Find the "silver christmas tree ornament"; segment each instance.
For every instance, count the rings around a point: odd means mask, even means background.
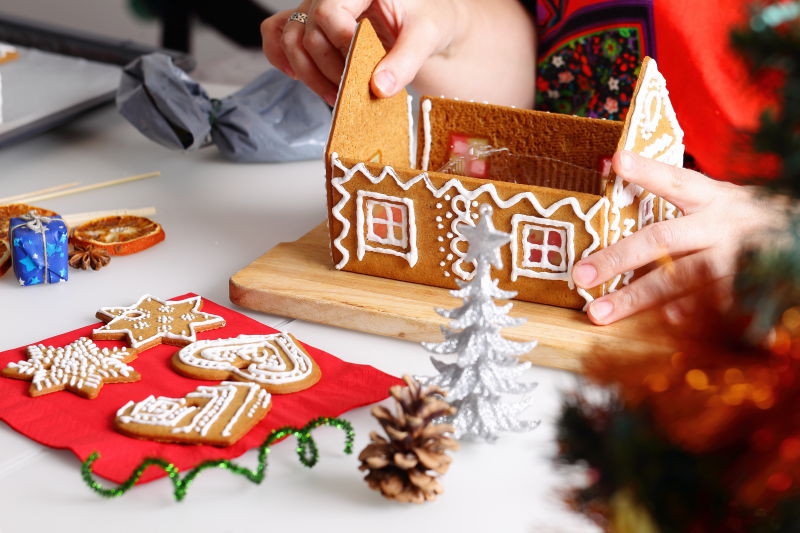
[[[475,268],[472,279],[468,282],[458,281],[460,289],[451,291],[451,295],[463,299],[463,305],[450,310],[436,309],[440,315],[451,320],[449,327],[441,328],[446,340],[436,343],[422,343],[425,348],[436,355],[457,354],[457,361],[449,364],[431,356],[432,362],[439,374],[425,380],[427,384],[436,385],[446,390],[448,402],[457,408],[457,413],[448,420],[456,428],[455,437],[479,438],[494,442],[500,431],[526,431],[534,429],[540,422],[520,419],[520,413],[531,404],[530,392],[536,387],[536,383],[520,381],[520,377],[529,369],[531,363],[520,363],[516,356],[527,353],[536,346],[536,342],[521,343],[507,340],[499,333],[502,328],[522,325],[526,320],[507,316],[513,304],[496,305],[494,299],[512,299],[517,292],[501,290],[491,275],[491,266],[502,268],[500,248],[510,241],[510,235],[496,230],[492,223],[492,207],[484,204],[479,209],[480,217],[476,226],[460,225],[458,229],[467,240],[469,247],[464,260],[474,262]],[[520,395],[521,399],[514,401],[503,400],[503,395]]]

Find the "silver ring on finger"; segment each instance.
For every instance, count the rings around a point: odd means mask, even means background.
[[[302,24],[306,24],[308,20],[308,14],[306,13],[297,11],[292,13],[288,18],[288,22],[297,22]]]

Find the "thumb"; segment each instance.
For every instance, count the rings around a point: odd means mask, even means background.
[[[419,22],[415,24],[409,24],[403,27],[396,40],[394,45],[383,60],[377,66],[372,77],[371,86],[374,93],[380,97],[391,97],[401,91],[404,87],[412,82],[423,65],[435,52],[435,44],[438,40],[435,27],[424,22]]]

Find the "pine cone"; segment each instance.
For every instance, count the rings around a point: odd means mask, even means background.
[[[390,393],[397,403],[397,414],[393,415],[385,406],[374,406],[372,414],[379,422],[388,436],[388,440],[375,432],[371,432],[371,443],[359,454],[360,470],[368,472],[365,478],[370,488],[378,490],[387,498],[403,502],[423,503],[427,500],[433,500],[444,491],[437,478],[448,470],[452,458],[445,452],[458,449],[458,444],[450,435],[455,431],[452,425],[434,423],[438,418],[455,414],[456,409],[441,398],[445,394],[443,390],[434,386],[424,388],[410,376],[403,376],[407,386],[392,386]]]
[[[74,268],[86,270],[90,268],[94,270],[98,270],[109,264],[110,260],[110,255],[106,250],[92,246],[86,246],[79,244],[75,244],[73,249],[69,254],[69,265]]]

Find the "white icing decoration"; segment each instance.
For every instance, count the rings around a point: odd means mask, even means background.
[[[100,388],[107,379],[127,377],[135,374],[135,370],[123,361],[132,355],[127,349],[114,348],[110,350],[106,348],[101,349],[90,338],[82,337],[63,347],[46,346],[41,344],[27,347],[28,360],[8,363],[7,368],[13,369],[21,376],[30,376],[33,387],[38,391],[45,389],[60,389],[65,388],[75,391],[91,392]]]
[[[413,97],[409,93],[407,96],[407,117],[408,125],[409,147],[409,166],[413,169],[416,165],[416,160],[413,142],[415,135],[414,135],[413,104]]]
[[[196,341],[196,328],[224,324],[224,319],[219,316],[199,311],[203,301],[200,296],[191,297],[183,300],[165,300],[145,294],[134,305],[125,307],[105,307],[100,309],[99,313],[111,319],[106,325],[93,330],[93,334],[125,334],[130,341],[132,348],[138,348],[161,338],[180,341],[182,343],[190,343]],[[189,303],[193,304],[191,312],[181,314],[180,319],[184,322],[177,322],[174,316],[159,315],[151,322],[151,313],[145,309],[140,309],[141,305],[155,302],[162,305],[158,308],[167,307],[174,311],[176,307]],[[146,338],[142,335],[134,335],[133,330],[139,330],[157,326],[154,334]],[[124,327],[125,322],[129,322],[128,327]],[[157,327],[158,322],[163,325]]]
[[[314,364],[308,355],[298,347],[290,336],[283,332],[269,335],[242,335],[233,338],[198,341],[181,349],[177,356],[182,364],[200,369],[226,371],[239,379],[264,385],[278,385],[302,381],[311,375]],[[234,363],[241,361],[247,364],[240,368]]]
[[[423,133],[424,137],[423,144],[423,149],[421,165],[421,168],[424,172],[428,170],[432,140],[431,136],[430,113],[432,104],[430,99],[423,99],[421,107],[423,126]]]
[[[413,201],[408,198],[400,198],[372,192],[358,191],[357,198],[357,256],[359,260],[363,260],[366,251],[388,254],[397,256],[406,259],[410,267],[414,267],[418,259],[418,254],[416,238],[416,225]],[[401,211],[401,220],[397,222],[392,219],[386,222],[388,226],[395,226],[401,228],[401,239],[396,239],[392,233],[387,232],[387,237],[380,237],[372,231],[375,220],[373,216],[374,206],[383,206],[387,212],[391,212],[392,207],[402,207],[406,209]],[[365,236],[365,225],[367,232]],[[401,248],[399,250],[391,247]],[[368,240],[373,244],[368,244]]]
[[[525,215],[517,214],[512,217],[512,238],[510,244],[512,256],[511,280],[516,281],[521,276],[533,278],[566,281],[570,289],[574,288],[572,277],[572,270],[575,258],[574,237],[574,224],[567,222]],[[530,230],[553,230],[557,228],[561,229],[562,244],[566,257],[562,257],[562,265],[551,265],[545,261],[549,245],[542,244],[542,264],[536,264],[529,261],[529,254],[533,246],[526,244]],[[523,251],[518,250],[518,243],[521,238],[523,245]],[[543,268],[550,270],[550,272],[539,270]]]
[[[626,218],[623,223],[624,227],[622,233],[622,237],[628,237],[634,234],[632,230],[636,224],[636,220],[630,218]]]
[[[615,179],[610,199],[601,198],[584,213],[576,198],[564,198],[545,208],[532,192],[519,193],[506,200],[501,200],[494,185],[488,182],[469,192],[456,177],[438,188],[433,185],[426,172],[429,168],[432,139],[430,116],[433,101],[423,98],[421,106],[423,145],[420,167],[423,171],[407,181],[402,181],[391,167],[385,167],[377,177],[372,175],[364,165],[359,163],[348,169],[338,160],[338,154],[331,154],[332,169],[340,169],[344,175],[332,179],[333,188],[343,196],[332,210],[333,217],[343,222],[342,232],[334,240],[334,247],[342,253],[342,258],[335,268],[342,269],[350,259],[350,253],[342,244],[344,238],[349,234],[350,224],[342,215],[342,210],[351,198],[351,194],[342,187],[359,172],[376,185],[388,176],[394,179],[398,186],[406,191],[419,182],[423,183],[436,199],[442,198],[444,191],[455,190],[464,202],[475,204],[479,195],[487,192],[500,209],[511,207],[523,199],[527,200],[539,216],[547,219],[559,208],[570,204],[576,216],[583,221],[587,232],[592,238],[592,242],[580,256],[585,257],[601,247],[607,247],[632,234],[633,230],[650,223],[647,204],[639,209],[638,219],[623,217],[622,210],[635,202],[645,191],[636,184],[626,184],[619,176]],[[644,72],[625,141],[625,149],[633,149],[638,138],[648,142],[640,154],[681,167],[683,156],[683,134],[670,101],[663,76],[658,72],[656,62],[651,59]],[[464,240],[455,227],[456,223],[461,222],[474,225],[473,216],[466,204],[462,210],[457,210],[453,201],[456,216],[453,222],[453,231],[448,234],[451,249],[458,258],[452,265],[452,272],[464,279],[469,279],[470,273],[462,269],[464,253],[457,245]],[[615,290],[620,281],[624,284],[631,280],[631,272],[616,277],[608,286],[603,285],[603,294]],[[603,225],[601,238],[591,221],[601,208],[608,223]],[[668,219],[681,215],[678,209],[663,201],[663,218]],[[660,121],[665,118],[672,130],[655,137]],[[594,299],[586,290],[576,289],[588,304]],[[437,240],[442,243],[445,239],[438,235]],[[437,209],[442,209],[442,203],[436,203]],[[572,289],[571,276],[567,281]]]
[[[232,435],[233,429],[242,417],[253,418],[261,411],[267,408],[271,400],[271,395],[255,383],[224,381],[217,385],[211,386],[201,386],[182,398],[158,397],[151,396],[140,402],[130,401],[117,411],[117,421],[119,425],[133,424],[169,428],[172,434],[195,434],[201,437],[208,437],[211,430],[223,417],[227,418],[227,423],[218,433],[224,438]]]
[[[333,217],[343,223],[342,232],[333,240],[333,245],[342,255],[342,259],[336,266],[337,270],[343,268],[350,260],[350,252],[342,243],[349,233],[350,223],[342,214],[343,207],[351,200],[351,194],[343,186],[359,173],[374,184],[380,183],[388,177],[392,178],[400,189],[407,191],[418,183],[426,187],[436,200],[442,198],[451,189],[457,194],[452,202],[462,201],[470,204],[482,194],[489,194],[493,203],[501,209],[507,209],[524,200],[543,218],[549,218],[559,209],[565,206],[570,206],[576,216],[584,222],[586,232],[592,237],[592,243],[582,252],[581,257],[586,257],[601,246],[601,236],[592,224],[592,220],[600,209],[608,208],[608,199],[602,197],[584,213],[576,197],[563,198],[546,207],[542,206],[535,194],[530,191],[520,192],[505,200],[500,197],[494,184],[490,182],[484,183],[474,190],[468,190],[458,178],[450,179],[438,188],[431,182],[427,172],[422,172],[404,182],[390,166],[385,166],[376,177],[366,167],[364,163],[358,163],[347,169],[334,152],[331,156],[331,165],[341,171],[344,175],[332,178],[331,183],[333,187],[343,198],[332,208]],[[451,250],[461,258],[465,253],[457,248],[457,242],[463,239],[457,231],[453,233],[455,238],[451,243]],[[472,219],[462,220],[457,216],[453,220],[453,225],[460,221],[470,224]],[[437,241],[444,242],[443,236],[438,236]],[[608,240],[605,234],[603,240]]]
[[[633,112],[624,146],[625,150],[634,150],[638,138],[648,142],[639,154],[669,164],[682,167],[684,148],[683,141],[684,133],[678,122],[674,109],[670,101],[665,78],[658,70],[656,60],[650,59],[643,75],[639,90],[632,105]],[[652,140],[653,135],[657,129],[662,118],[666,118],[671,130]]]
[[[663,200],[664,204],[664,219],[667,220],[673,219],[682,216],[682,213],[678,210],[676,206],[666,200]]]
[[[641,229],[645,226],[655,222],[655,217],[654,208],[656,197],[653,193],[649,193],[640,199],[638,218],[638,229]]]

